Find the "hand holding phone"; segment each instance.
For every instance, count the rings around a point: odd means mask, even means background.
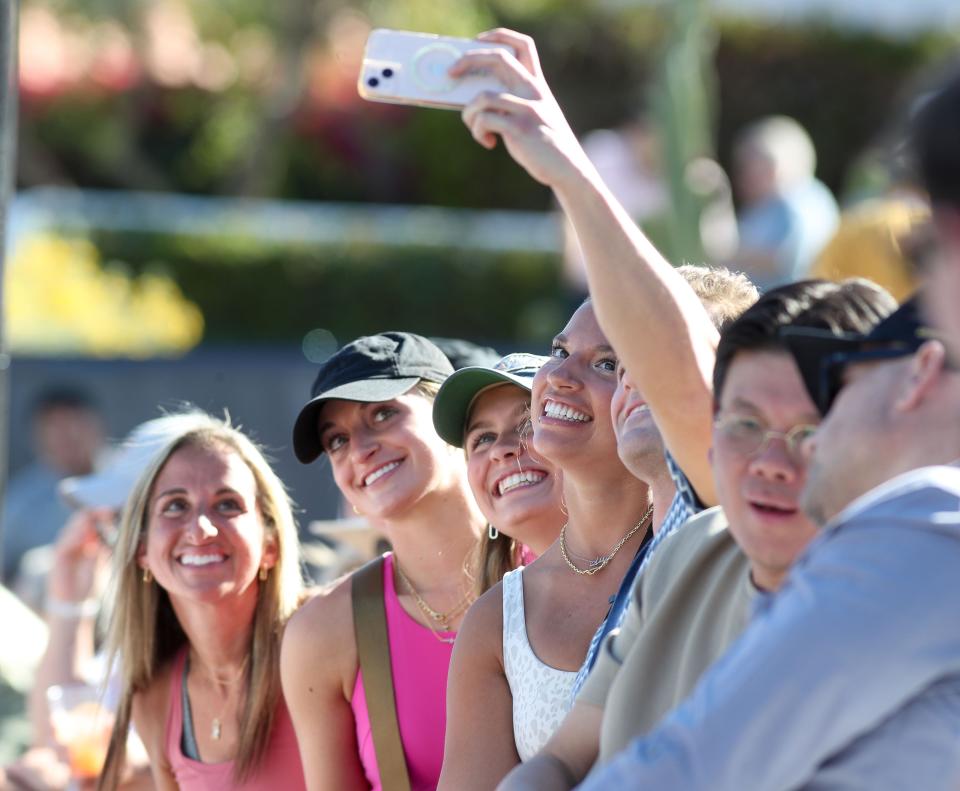
[[[375,29],[369,36],[358,81],[358,91],[362,98],[372,101],[447,109],[460,109],[467,105],[480,93],[486,91],[502,92],[506,90],[503,84],[492,75],[480,73],[454,78],[449,76],[448,69],[465,53],[474,50],[502,49],[512,54],[514,49],[504,44],[402,31]]]

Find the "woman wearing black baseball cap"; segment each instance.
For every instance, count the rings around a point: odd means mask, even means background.
[[[435,789],[442,766],[447,672],[457,627],[478,593],[476,565],[478,538],[486,526],[467,485],[464,455],[438,437],[431,420],[433,397],[453,367],[435,344],[416,334],[389,332],[357,339],[321,365],[309,402],[301,410],[294,428],[294,452],[306,464],[326,453],[339,489],[355,511],[377,524],[394,549],[304,605],[288,625],[283,646],[282,681],[300,743],[309,787]]]

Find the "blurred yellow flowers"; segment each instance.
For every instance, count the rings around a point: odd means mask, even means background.
[[[45,355],[73,354],[106,357],[116,356],[140,358],[158,355],[174,355],[188,351],[200,341],[203,331],[203,317],[198,307],[184,297],[176,283],[166,276],[146,273],[134,278],[118,270],[103,269],[96,246],[84,239],[65,239],[50,235],[38,235],[23,240],[14,251],[8,266],[5,283],[7,349],[14,354]]]

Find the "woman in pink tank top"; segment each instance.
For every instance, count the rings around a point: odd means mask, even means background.
[[[452,368],[443,352],[427,339],[406,333],[386,333],[359,339],[344,347],[321,367],[309,401],[301,411],[294,429],[294,449],[301,462],[309,463],[326,453],[338,486],[348,502],[386,535],[393,547],[382,566],[385,613],[399,737],[411,790],[435,789],[443,761],[446,680],[453,639],[464,613],[479,591],[477,563],[479,539],[485,524],[468,488],[463,452],[444,443],[432,428],[432,398]],[[304,605],[291,620],[282,643],[282,680],[303,757],[308,789],[391,789],[399,778],[381,776],[370,724],[364,680],[360,671],[353,617],[352,580],[348,578]]]
[[[121,677],[120,701],[109,753],[99,788],[116,789],[123,764],[128,729],[132,719],[149,755],[154,784],[157,789],[273,791],[305,787],[296,739],[282,695],[279,674],[281,632],[302,591],[296,528],[287,494],[261,453],[245,435],[225,422],[197,412],[175,416],[181,423],[149,465],[131,492],[113,559],[116,599],[108,640]]]

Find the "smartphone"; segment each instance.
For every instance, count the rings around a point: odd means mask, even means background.
[[[368,38],[358,82],[358,91],[362,98],[372,101],[446,109],[461,109],[479,93],[485,91],[503,92],[507,89],[493,75],[480,73],[454,79],[447,74],[448,69],[465,53],[471,50],[501,48],[513,54],[513,49],[506,45],[467,39],[385,29],[374,29]]]

